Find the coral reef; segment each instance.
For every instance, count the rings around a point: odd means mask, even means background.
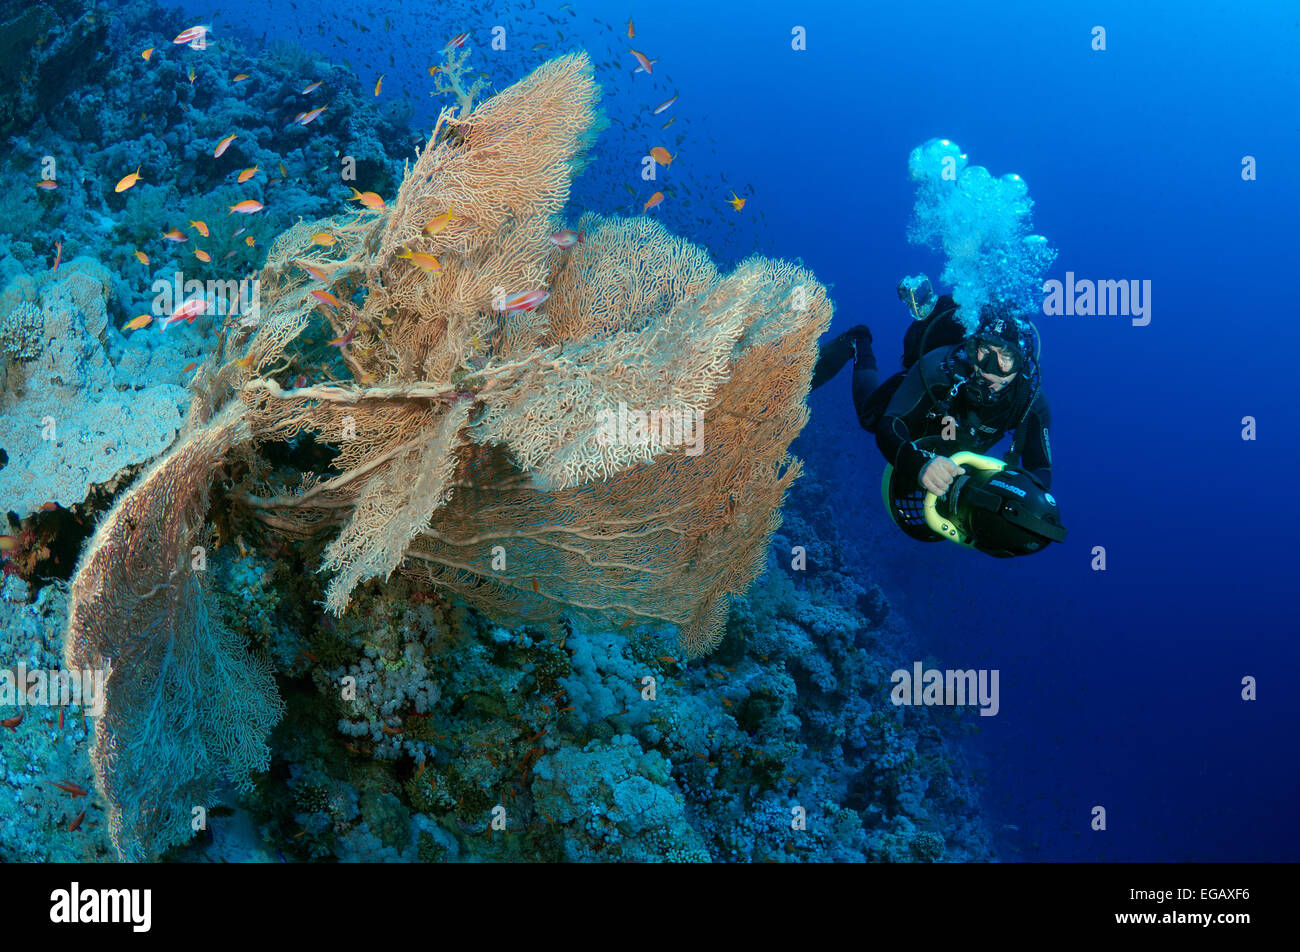
[[[404,175],[395,157],[413,145],[399,105],[382,116],[348,69],[278,46],[251,61],[238,42],[137,53],[185,22],[140,0],[107,8],[79,2],[57,23],[42,2],[6,21],[29,46],[0,66],[17,77],[0,94],[0,119],[11,142],[0,167],[25,184],[56,158],[55,188],[13,188],[0,197],[0,506],[18,518],[0,581],[0,657],[7,664],[108,670],[108,708],[87,730],[79,707],[0,712],[0,860],[248,861],[947,861],[991,858],[953,712],[889,704],[889,672],[918,651],[884,594],[852,571],[820,488],[788,449],[808,418],[803,397],[832,304],[812,274],[790,263],[749,256],[724,273],[706,251],[647,218],[581,214],[582,242],[564,249],[552,241],[604,120],[589,58],[563,55],[490,99],[465,50],[445,49],[436,87],[457,97]],[[207,313],[160,334],[151,282],[260,271],[262,322],[251,330]],[[611,442],[602,420],[623,406],[702,419],[698,452],[658,431]],[[107,508],[68,587],[40,576],[80,541],[71,521]],[[356,158],[355,186],[389,202],[339,215],[341,157]],[[251,197],[267,206],[259,215],[226,217],[229,205]],[[111,185],[139,165],[144,180],[120,194]],[[794,545],[808,548],[807,569],[785,568]],[[545,290],[545,302],[508,307],[504,299]],[[142,312],[156,317],[147,331],[118,329]],[[238,136],[221,158],[212,147],[229,133]],[[325,106],[309,127],[293,113]]]
[[[6,346],[17,359],[6,361],[0,399],[0,418],[6,423],[0,445],[9,462],[0,472],[0,509],[24,517],[50,501],[66,507],[84,501],[93,485],[106,482],[126,467],[145,462],[167,448],[179,430],[191,397],[185,389],[165,383],[139,388],[119,384],[119,369],[111,364],[106,353],[106,299],[111,290],[108,272],[98,263],[83,256],[61,266],[57,274],[14,278],[0,294],[9,311],[3,316]],[[40,317],[39,331],[34,331],[35,315]]]

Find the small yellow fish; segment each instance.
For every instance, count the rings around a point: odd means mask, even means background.
[[[661,126],[661,129],[666,129],[672,125],[676,121],[676,116],[674,116]]]
[[[146,254],[139,250],[135,250],[134,255],[140,263],[146,266],[150,265],[150,260]]]
[[[727,200],[738,213],[744,208],[747,199],[738,197],[734,190],[732,192],[732,198]]]
[[[288,174],[287,169],[281,161],[278,166],[282,179],[287,179]]]
[[[437,65],[433,65],[427,68],[428,74],[433,77],[436,74],[440,71],[441,67]]]
[[[198,220],[190,220],[189,224],[193,227],[204,237],[209,237],[209,229],[205,222]]]
[[[123,330],[128,330],[132,331],[140,329],[152,322],[153,318],[151,314],[141,314],[131,320],[124,326]]]
[[[454,215],[454,209],[449,208],[448,211],[436,217],[428,222],[423,229],[423,234],[430,236],[438,234],[451,222],[461,220],[461,216]]]
[[[381,74],[378,79],[375,85],[374,90],[374,94],[376,97],[380,95],[381,91],[382,83],[385,74]]]
[[[211,262],[211,257],[208,252],[201,249],[196,249],[194,253],[197,259],[206,263]]]
[[[229,207],[229,213],[252,214],[264,208],[263,204],[255,200],[248,199],[239,202]]]
[[[142,57],[146,62],[150,60],[155,48],[151,47],[142,51],[141,54]]]
[[[245,244],[251,247],[255,245],[255,236],[250,235],[245,238]]]
[[[188,68],[188,80],[191,85],[193,85],[196,79],[196,74],[194,69],[192,65]]]
[[[213,153],[214,157],[220,157],[228,148],[233,141],[237,138],[237,134],[231,134],[221,139],[217,145]]]
[[[250,78],[249,74],[245,73],[239,73],[233,77],[232,82],[241,82],[246,80]]]
[[[350,187],[353,194],[347,201],[358,201],[364,206],[373,210],[381,211],[386,208],[385,203],[381,196],[374,192],[361,192],[353,187]]]
[[[328,232],[323,231],[312,235],[312,243],[318,245],[329,247],[333,245],[337,242],[337,238]]]
[[[395,255],[395,257],[409,260],[416,267],[427,274],[439,273],[442,269],[441,265],[436,256],[420,252],[414,252],[409,249],[404,248]]]
[[[131,188],[141,180],[140,167],[138,167],[136,172],[128,175],[122,178],[115,187],[115,192],[119,193]]]
[[[241,184],[246,182],[257,174],[257,172],[261,171],[259,167],[255,165],[254,167],[248,168],[241,171],[237,177],[237,183]]]

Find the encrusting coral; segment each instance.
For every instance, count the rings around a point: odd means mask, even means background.
[[[140,856],[174,841],[180,806],[188,810],[207,775],[148,776],[129,768],[152,749],[185,750],[206,770],[224,760],[239,774],[252,767],[278,704],[260,667],[203,622],[202,590],[185,565],[214,470],[226,456],[248,464],[250,476],[233,497],[269,526],[303,537],[339,527],[325,551],[326,609],[341,615],[359,582],[398,570],[456,594],[502,623],[569,615],[604,622],[658,621],[676,625],[685,654],[703,655],[722,638],[730,599],[761,573],[784,494],[801,469],[787,449],[808,418],[804,398],[832,304],[813,276],[799,266],[753,256],[722,277],[703,251],[645,219],[583,217],[584,242],[565,249],[554,239],[573,176],[598,126],[597,88],[585,53],[552,60],[466,115],[445,111],[390,207],[295,226],[275,241],[261,276],[261,323],[246,341],[228,326],[220,357],[201,368],[188,433],[119,501],[83,557],[72,591],[68,663],[112,657],[109,712],[97,733],[96,773],[122,829],[137,835]],[[330,479],[307,473],[296,489],[274,488],[257,446],[306,434],[338,450]],[[333,328],[342,364],[353,379],[287,387],[276,379],[307,347],[302,334],[321,312]],[[701,425],[693,446],[672,432],[610,434],[609,420],[628,410]],[[196,664],[225,680],[209,704],[248,708],[177,716]],[[154,567],[121,568],[140,538],[152,538]],[[180,686],[163,694],[146,691],[161,656]],[[222,725],[242,728],[235,743]]]

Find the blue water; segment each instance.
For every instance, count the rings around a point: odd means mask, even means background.
[[[553,53],[585,44],[598,62],[612,124],[598,148],[599,163],[574,188],[573,210],[631,211],[646,191],[637,160],[656,143],[680,154],[664,177],[674,190],[660,212],[666,224],[730,261],[753,251],[803,260],[830,287],[837,306],[832,332],[869,323],[882,369],[893,369],[908,320],[893,291],[903,274],[941,272],[941,258],[904,238],[913,196],[905,165],[909,151],[930,137],[948,137],[995,175],[1019,172],[1035,200],[1034,227],[1060,250],[1050,277],[1151,280],[1154,316],[1146,328],[1119,317],[1043,317],[1044,381],[1053,412],[1054,484],[1070,534],[1066,543],[1027,560],[998,561],[951,546],[914,544],[892,530],[878,500],[881,456],[850,410],[848,372],[811,397],[812,423],[795,447],[835,488],[840,531],[859,542],[863,580],[877,579],[941,666],[1001,670],[1001,713],[979,720],[986,809],[1005,860],[1285,860],[1300,854],[1294,731],[1300,720],[1293,672],[1300,669],[1291,575],[1297,524],[1289,484],[1300,467],[1289,404],[1298,332],[1289,310],[1300,206],[1292,162],[1300,150],[1299,11],[1282,3],[921,3],[574,3],[575,16],[544,4],[562,23],[563,42],[538,6],[474,16],[454,6],[385,2],[366,12],[367,33],[351,23],[353,4],[323,3],[223,3],[213,26],[242,37],[282,36],[356,68],[365,86],[384,72],[386,94],[417,102],[417,124],[436,115],[425,72],[444,34],[470,29],[482,47],[493,24],[508,26],[509,51],[483,54],[501,87]],[[633,74],[622,22],[632,14],[640,48],[661,59],[653,77]],[[646,111],[676,91],[678,121],[666,131]],[[790,49],[792,26],[807,27],[807,51]],[[749,198],[742,216],[724,203],[732,188]],[[1244,676],[1258,678],[1259,700],[1240,699]],[[1107,571],[1090,570],[1093,546],[1106,547]],[[1107,830],[1089,829],[1093,806],[1106,807]],[[1258,181],[1241,180],[1245,155],[1258,159]],[[1242,417],[1258,420],[1258,440],[1242,441]],[[184,2],[198,22],[213,16],[210,4]],[[1106,27],[1107,50],[1090,49],[1095,25]]]

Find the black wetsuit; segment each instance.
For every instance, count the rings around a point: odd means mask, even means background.
[[[1012,431],[1019,460],[1007,459],[1035,477],[1046,489],[1051,486],[1050,410],[1044,394],[1021,374],[983,405],[968,399],[966,383],[948,400],[957,379],[972,377],[976,372],[966,355],[964,343],[950,343],[964,334],[950,297],[943,296],[927,322],[913,322],[904,341],[904,366],[908,368],[881,383],[869,340],[859,339],[853,379],[853,400],[862,427],[876,435],[878,448],[900,475],[919,485],[920,470],[936,455],[949,456],[963,450],[984,453]],[[812,383],[814,389],[831,380],[854,353],[854,342],[845,335],[830,341],[819,356]],[[945,401],[956,426],[952,440],[944,439],[945,414],[941,409]],[[921,333],[925,333],[928,352],[918,359]],[[933,347],[934,339],[945,341],[943,346]],[[934,324],[927,333],[923,325]]]

